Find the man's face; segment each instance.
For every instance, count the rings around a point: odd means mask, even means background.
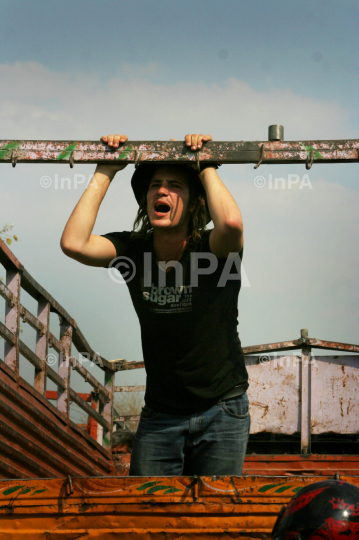
[[[185,175],[181,172],[171,168],[159,168],[154,174],[151,180],[147,194],[147,211],[150,223],[155,228],[177,229],[182,227],[187,228],[189,223],[191,213],[193,207],[189,208],[190,195],[187,181]]]

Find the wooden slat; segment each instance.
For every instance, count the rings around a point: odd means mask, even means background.
[[[15,337],[15,342],[11,343],[5,341],[4,361],[15,373],[19,374],[19,351],[20,307],[21,277],[20,270],[12,270],[8,269],[6,275],[6,284],[8,289],[12,292],[13,296],[12,302],[5,305],[5,324],[7,328]]]
[[[83,377],[85,381],[89,383],[94,389],[107,399],[109,399],[109,394],[108,390],[99,383],[96,378],[92,376],[90,372],[83,367],[82,365],[76,358],[72,357],[71,360],[72,367]]]
[[[60,337],[61,349],[62,351],[59,358],[58,374],[67,381],[67,387],[65,388],[58,387],[58,396],[57,405],[59,410],[69,418],[70,412],[70,401],[69,397],[71,369],[71,356],[72,336],[73,326],[64,320],[60,325]]]
[[[72,389],[70,387],[69,394],[70,400],[74,402],[81,408],[90,416],[96,420],[102,427],[109,431],[111,428],[111,424],[99,413],[94,409]]]

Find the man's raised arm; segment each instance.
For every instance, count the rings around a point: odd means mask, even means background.
[[[101,203],[116,172],[124,168],[127,164],[113,165],[104,165],[97,165],[97,166],[93,177],[72,213],[65,227],[60,243],[62,251],[68,256],[86,265],[102,267],[108,265],[112,259],[116,257],[116,251],[112,242],[104,237],[92,234],[93,229]],[[126,135],[109,135],[101,138],[111,146],[115,147],[129,139]]]
[[[209,242],[211,250],[218,258],[225,258],[232,252],[240,252],[243,246],[243,223],[241,213],[236,203],[231,194],[219,177],[215,168],[209,167],[199,173],[199,177],[202,183],[206,193],[208,206],[212,220],[214,224],[214,228],[211,233]],[[192,151],[199,150],[202,146],[203,142],[213,140],[211,135],[194,135],[186,135],[185,140],[186,144]]]

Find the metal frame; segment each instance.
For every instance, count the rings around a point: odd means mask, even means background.
[[[347,140],[326,140],[292,141],[275,140],[263,141],[238,141],[206,142],[200,150],[193,151],[182,142],[176,141],[128,141],[117,148],[110,147],[101,141],[94,141],[4,140],[0,140],[0,163],[12,163],[13,168],[18,163],[67,163],[72,169],[75,163],[88,164],[115,162],[131,163],[137,166],[146,162],[171,163],[195,163],[200,170],[200,163],[244,164],[249,163],[256,164],[255,169],[262,164],[304,164],[308,170],[314,164],[325,163],[346,163],[359,161],[359,139],[349,139]]]

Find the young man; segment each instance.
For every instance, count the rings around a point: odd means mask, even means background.
[[[199,173],[187,166],[161,166],[148,164],[139,166],[132,178],[132,186],[139,208],[134,228],[140,231],[93,235],[92,231],[100,205],[117,171],[126,165],[97,165],[94,177],[73,212],[65,228],[60,245],[67,255],[86,265],[104,267],[120,265],[124,257],[131,260],[136,274],[127,282],[133,303],[140,320],[143,352],[147,378],[145,400],[132,454],[130,474],[138,476],[205,475],[241,475],[248,438],[250,422],[247,396],[248,378],[237,330],[237,305],[240,282],[239,273],[228,275],[236,254],[242,256],[243,230],[241,214],[232,196],[219,178],[215,167],[207,166]],[[197,151],[213,137],[193,134],[185,137],[186,145]],[[112,147],[117,147],[128,139],[125,135],[109,135],[102,140]],[[212,230],[206,231],[205,226],[212,219],[214,226]]]

